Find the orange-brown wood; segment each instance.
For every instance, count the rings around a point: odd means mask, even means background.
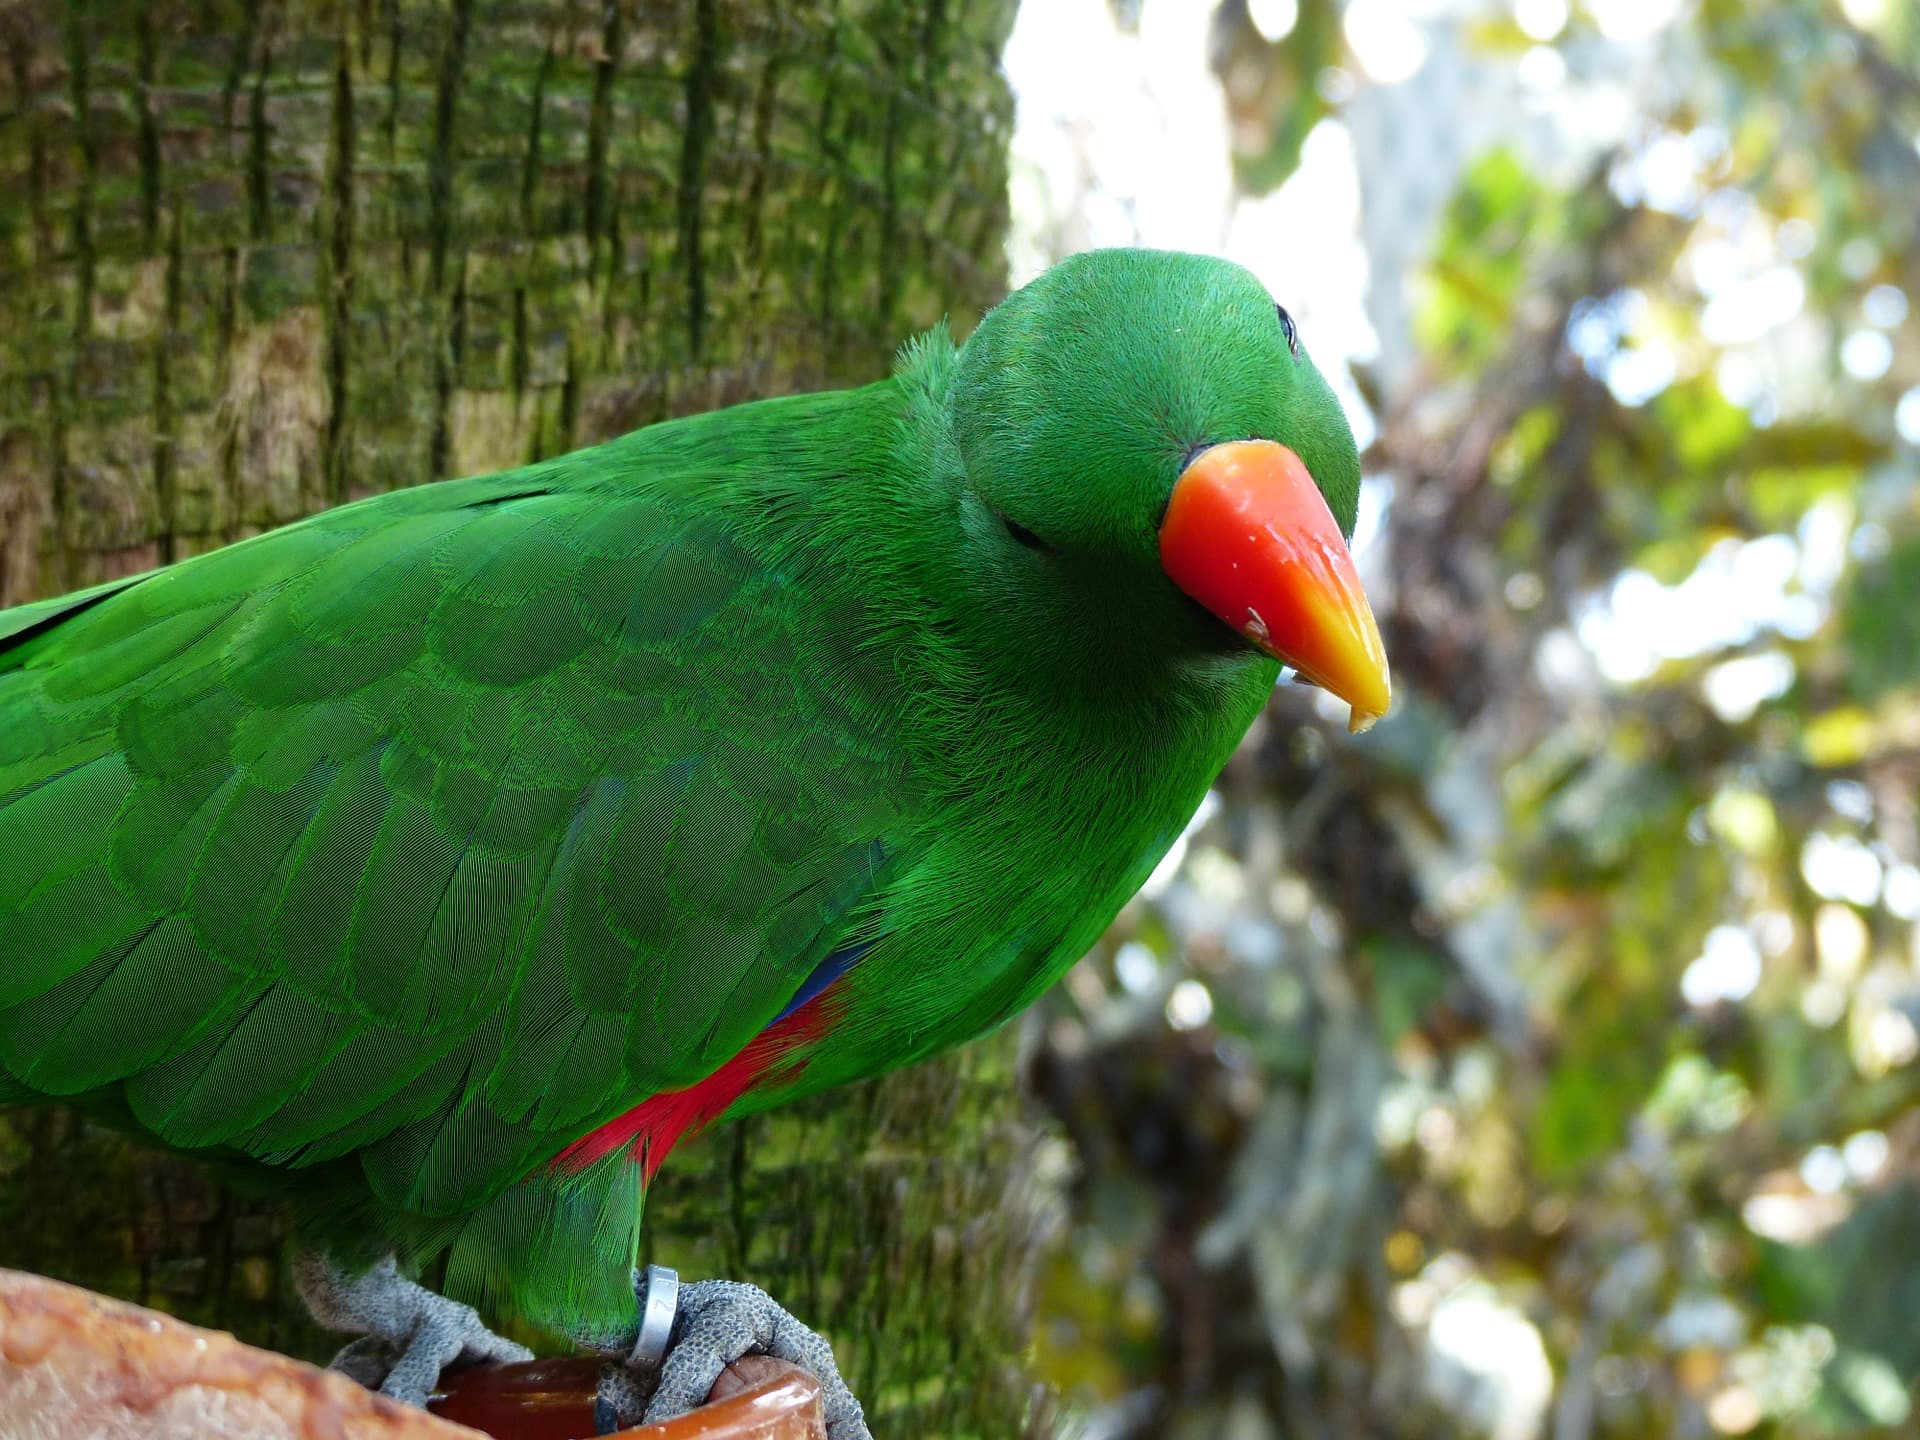
[[[344,1376],[242,1344],[231,1336],[23,1272],[0,1270],[0,1440],[350,1440],[483,1440],[474,1432],[369,1392]]]
[[[792,1365],[762,1357],[747,1357],[728,1369],[716,1383],[707,1406],[673,1421],[625,1431],[628,1440],[826,1440],[820,1385],[811,1374]]]
[[[503,1440],[585,1440],[593,1435],[593,1398],[601,1362],[587,1356],[463,1370],[449,1377],[448,1392],[430,1406],[435,1414]],[[811,1374],[784,1362],[753,1356],[731,1365],[716,1383],[706,1407],[673,1421],[621,1431],[622,1440],[825,1440],[820,1387]]]
[[[460,1372],[431,1414],[387,1400],[336,1374],[139,1307],[26,1273],[0,1269],[0,1440],[356,1440],[572,1440],[593,1436],[592,1399],[600,1362],[578,1358]],[[724,1372],[707,1406],[675,1421],[623,1431],[628,1440],[825,1440],[819,1385],[809,1374],[781,1362],[751,1356]]]
[[[573,1357],[468,1369],[445,1376],[447,1393],[431,1401],[430,1412],[503,1440],[576,1440],[594,1435],[593,1403],[600,1362],[590,1357]]]

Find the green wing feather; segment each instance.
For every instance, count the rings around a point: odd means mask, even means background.
[[[378,1207],[455,1217],[499,1196],[501,1213],[474,1228],[475,1254],[519,1212],[553,1214],[509,1186],[562,1144],[646,1095],[697,1081],[761,1029],[861,914],[874,886],[874,856],[901,824],[889,745],[870,719],[891,709],[849,654],[849,614],[833,612],[831,586],[789,584],[790,559],[659,479],[642,449],[611,465],[591,452],[525,471],[383,495],[141,578],[0,614],[0,1099],[64,1097],[114,1110],[161,1143],[299,1169],[352,1157]]]

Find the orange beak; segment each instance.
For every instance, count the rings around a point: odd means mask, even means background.
[[[1180,588],[1262,649],[1350,705],[1350,731],[1363,731],[1389,708],[1390,684],[1382,640],[1343,536],[1316,484],[1297,454],[1276,442],[1257,440],[1215,444],[1195,459],[1177,480],[1160,533],[1160,555],[1166,572]]]

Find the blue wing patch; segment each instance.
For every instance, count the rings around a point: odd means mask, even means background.
[[[817,964],[787,1005],[771,1023],[778,1024],[822,992],[869,952],[876,942],[871,939],[836,950]]]

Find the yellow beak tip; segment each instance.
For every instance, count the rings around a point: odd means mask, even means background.
[[[1350,709],[1348,732],[1357,735],[1370,731],[1382,716],[1385,711],[1373,711],[1354,705]]]

